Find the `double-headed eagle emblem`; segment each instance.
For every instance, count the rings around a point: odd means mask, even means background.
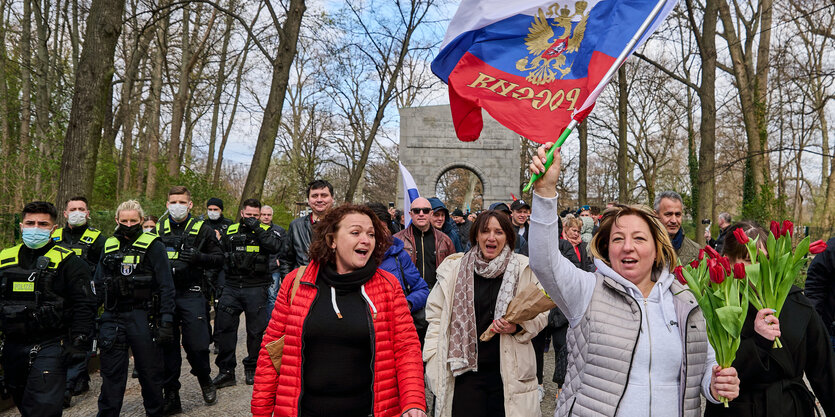
[[[588,17],[586,1],[577,1],[573,14],[567,6],[559,9],[559,3],[554,3],[545,11],[540,8],[537,13],[526,37],[525,42],[529,55],[517,61],[516,68],[520,71],[529,71],[526,79],[533,84],[540,85],[548,83],[555,80],[558,72],[561,79],[571,71],[573,59],[568,63],[565,53],[577,52],[583,39]],[[580,20],[572,31],[572,21],[579,16]],[[548,18],[552,19],[554,23],[550,23]]]

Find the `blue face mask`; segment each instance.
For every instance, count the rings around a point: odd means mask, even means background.
[[[23,241],[26,246],[32,249],[38,249],[44,247],[49,242],[51,234],[50,230],[37,227],[32,227],[28,228],[21,228],[21,236]]]

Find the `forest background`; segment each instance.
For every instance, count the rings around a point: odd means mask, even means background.
[[[285,226],[305,205],[305,184],[320,176],[334,183],[337,202],[395,201],[398,152],[398,108],[447,103],[446,88],[428,69],[458,2],[439,0],[195,0],[0,0],[0,240],[4,245],[16,238],[17,214],[25,202],[40,199],[62,204],[74,194],[90,197],[94,226],[112,231],[114,206],[130,197],[140,200],[150,214],[162,215],[167,187],[181,183],[192,190],[196,213],[202,214],[207,197],[223,197],[227,216],[234,218],[241,198],[256,197],[276,208],[276,222]],[[737,218],[794,220],[817,238],[829,238],[835,227],[835,152],[830,141],[835,103],[835,3],[829,0],[682,0],[664,26],[626,64],[598,101],[596,109],[566,146],[560,186],[561,206],[602,205],[609,201],[650,204],[658,192],[672,188],[684,196],[689,219],[686,230],[692,238],[703,241],[701,220],[727,210]],[[457,168],[444,175],[436,190],[421,190],[422,194],[443,196],[448,206],[478,209],[478,179],[471,173]],[[519,189],[527,182],[526,164],[537,144],[521,138]]]

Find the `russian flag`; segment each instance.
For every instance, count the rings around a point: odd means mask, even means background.
[[[672,11],[679,0],[625,0],[551,1],[463,0],[450,24],[439,54],[432,63],[432,71],[448,85],[453,120],[457,135],[463,141],[473,141],[479,137],[483,125],[481,109],[485,109],[500,123],[527,138],[542,143],[555,140],[573,118],[580,121],[587,116],[607,81],[604,76],[657,5],[664,6],[632,49],[631,53],[649,37]]]
[[[404,194],[403,198],[404,216],[404,224],[408,227],[411,221],[410,213],[411,203],[420,196],[417,186],[410,172],[399,162],[398,163],[403,181],[403,186]]]

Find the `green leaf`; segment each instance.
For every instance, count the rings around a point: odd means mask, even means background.
[[[718,320],[729,335],[738,338],[741,332],[742,327],[739,319],[743,313],[742,307],[734,306],[725,306],[718,308],[715,312]]]

